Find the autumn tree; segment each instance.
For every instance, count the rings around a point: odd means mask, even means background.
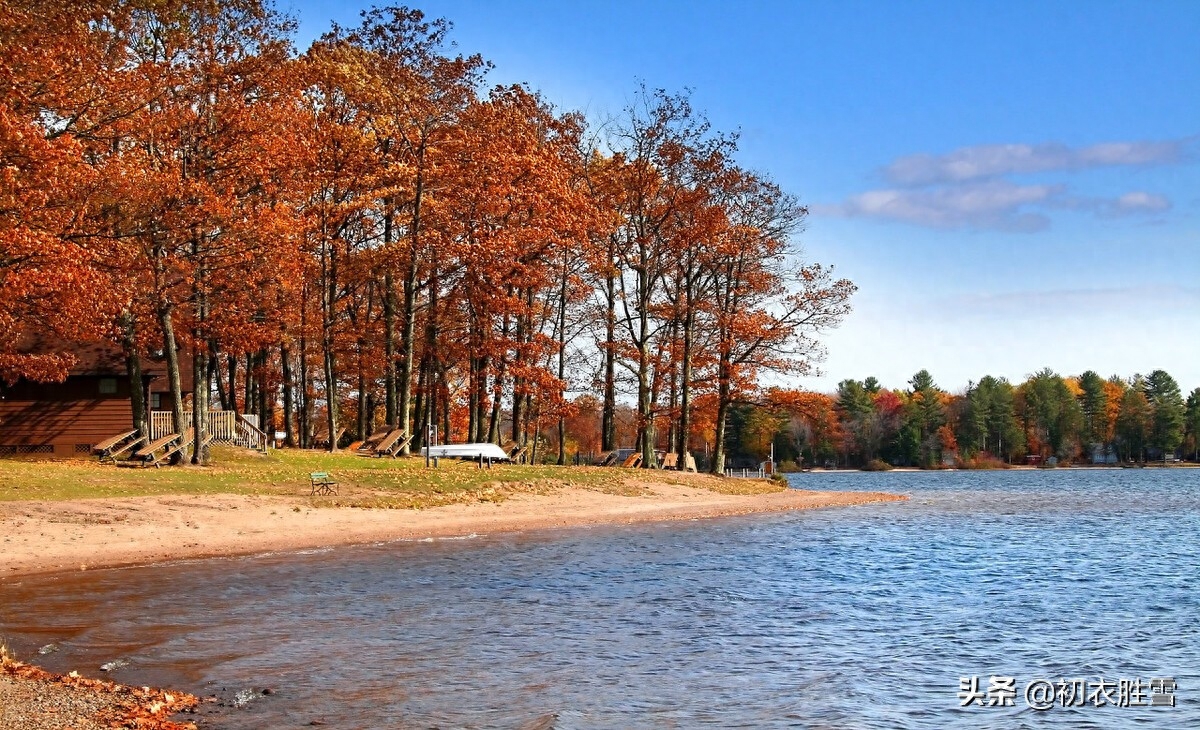
[[[880,458],[890,464],[901,462],[900,436],[904,423],[906,405],[903,392],[882,388],[874,378],[868,378],[864,383],[864,388],[869,392],[874,391],[872,399],[880,432]]]
[[[373,196],[376,174],[374,141],[364,125],[360,100],[347,92],[358,80],[360,50],[342,39],[335,31],[318,40],[306,53],[297,69],[302,75],[304,125],[298,128],[305,140],[305,199],[301,204],[305,227],[303,249],[313,258],[315,278],[306,291],[318,301],[319,339],[326,409],[324,428],[329,450],[335,450],[342,425],[339,398],[343,367],[338,355],[354,349],[346,343],[355,339],[347,306],[351,304],[356,282],[347,281],[346,274],[374,237]],[[307,352],[300,352],[304,371]]]
[[[687,184],[698,159],[725,141],[710,135],[708,123],[694,112],[686,96],[669,95],[664,92],[649,93],[643,87],[620,121],[613,123],[610,144],[619,159],[614,193],[608,198],[616,205],[621,225],[610,235],[612,304],[620,335],[603,346],[614,353],[615,361],[627,368],[636,382],[636,403],[640,421],[638,443],[645,467],[656,466],[656,410],[654,380],[656,358],[662,347],[661,337],[666,323],[657,313],[662,304],[663,286],[677,245],[688,235],[685,216],[677,215],[692,201]],[[723,434],[716,435],[718,444],[723,440]]]
[[[559,460],[565,462],[565,419],[571,407],[567,397],[567,348],[581,328],[573,313],[587,297],[577,253],[589,240],[592,207],[580,181],[581,160],[576,159],[582,122],[576,116],[557,116],[543,100],[518,87],[495,88],[486,100],[475,104],[463,114],[463,133],[447,146],[447,156],[458,172],[445,205],[451,237],[458,242],[457,260],[447,268],[448,296],[468,327],[462,332],[469,387],[469,440],[498,441],[500,411],[506,383],[511,383],[513,441],[523,442],[539,432],[543,420],[559,424]]]
[[[1105,398],[1105,405],[1103,413],[1103,420],[1102,441],[1106,444],[1113,444],[1116,439],[1116,433],[1117,423],[1128,385],[1123,378],[1115,375],[1104,381],[1103,387]]]
[[[844,317],[853,285],[800,258],[794,241],[807,211],[774,184],[735,165],[736,136],[716,134],[685,96],[642,90],[624,117],[603,128],[604,150],[589,144],[582,116],[558,113],[536,94],[516,85],[480,95],[486,61],[448,52],[449,24],[404,7],[370,8],[356,28],[334,27],[297,59],[289,39],[295,27],[266,0],[167,0],[151,3],[13,2],[0,7],[0,269],[0,377],[63,377],[70,358],[21,350],[28,334],[48,331],[69,339],[108,339],[124,348],[131,382],[140,383],[143,356],[165,360],[175,428],[185,431],[184,377],[191,358],[193,459],[204,462],[208,404],[257,416],[265,431],[282,425],[288,444],[312,445],[321,419],[330,450],[349,420],[361,438],[380,420],[414,433],[434,423],[471,440],[500,441],[502,426],[537,453],[545,425],[556,424],[557,461],[566,463],[569,426],[586,382],[570,359],[597,361],[601,375],[601,446],[613,447],[632,424],[646,466],[654,466],[660,431],[683,468],[689,448],[712,441],[720,471],[730,408],[757,400],[760,374],[806,372],[822,353],[815,337]],[[591,318],[590,294],[601,300],[597,359],[578,340]],[[625,424],[618,389],[631,382],[637,423]],[[824,445],[833,429],[823,416],[811,424]],[[143,430],[147,418],[135,387],[134,422]]]
[[[711,345],[715,351],[714,379],[718,402],[713,473],[722,473],[724,457],[722,444],[726,413],[734,401],[755,389],[758,376],[762,372],[808,373],[824,354],[816,336],[838,325],[850,310],[849,299],[857,287],[847,279],[834,279],[832,269],[819,264],[802,262],[794,240],[808,211],[771,182],[749,173],[742,173],[738,193],[728,203],[729,228],[707,262],[712,271],[711,296],[706,298],[707,316],[711,318]]]
[[[69,353],[23,351],[21,345],[33,334],[49,332],[67,339],[99,339],[112,304],[106,278],[92,266],[99,234],[89,201],[104,175],[91,158],[96,135],[129,111],[131,92],[121,79],[110,74],[123,54],[116,30],[124,23],[118,3],[13,1],[0,4],[0,292],[0,378],[12,382],[22,377],[41,380],[62,380],[73,360]]]
[[[488,67],[480,56],[446,55],[445,50],[450,23],[443,19],[427,20],[422,12],[400,6],[364,10],[360,27],[348,30],[336,26],[321,43],[358,56],[352,87],[364,90],[357,102],[362,106],[364,129],[373,143],[375,167],[381,176],[373,192],[385,253],[383,279],[386,420],[412,434],[414,410],[420,418],[438,409],[423,401],[414,409],[412,397],[418,381],[427,382],[420,395],[428,399],[437,395],[429,383],[445,381],[445,364],[439,360],[437,344],[442,323],[441,283],[442,249],[454,241],[439,233],[439,221],[429,211],[442,203],[447,182],[439,176],[444,145],[454,138],[462,115],[475,100],[475,91]],[[418,338],[417,327],[421,307],[425,310],[424,332]],[[417,352],[423,353],[418,369]]]

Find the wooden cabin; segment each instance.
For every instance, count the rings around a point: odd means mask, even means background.
[[[84,456],[90,454],[92,446],[114,435],[134,428],[129,380],[123,355],[119,348],[107,343],[69,343],[47,340],[35,340],[21,345],[24,352],[70,352],[77,358],[65,381],[57,383],[40,383],[22,379],[11,386],[0,382],[0,456],[30,454],[61,457]],[[170,401],[165,362],[143,357],[143,389],[148,410],[170,409]],[[192,385],[190,358],[181,353],[180,361],[182,385],[185,393],[190,393]]]

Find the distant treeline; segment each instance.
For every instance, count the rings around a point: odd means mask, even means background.
[[[914,466],[931,467],[947,465],[981,467],[1029,463],[1108,463],[1196,458],[1200,449],[1200,387],[1185,398],[1175,378],[1160,369],[1145,375],[1102,377],[1092,370],[1067,378],[1045,368],[1018,385],[989,375],[969,384],[963,393],[951,394],[939,388],[927,370],[916,373],[903,389],[886,389],[874,378],[841,381],[835,394],[771,390],[760,404],[739,406],[731,416],[728,447],[734,459],[755,460],[766,457],[773,443],[776,461],[856,467]]]

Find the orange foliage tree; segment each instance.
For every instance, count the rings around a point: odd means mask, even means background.
[[[448,52],[450,24],[404,7],[369,8],[355,28],[334,27],[299,57],[292,46],[293,24],[268,0],[165,0],[156,2],[0,1],[0,378],[63,378],[70,352],[37,352],[22,343],[47,331],[69,340],[110,340],[124,349],[131,381],[141,382],[141,357],[165,359],[176,428],[185,430],[184,370],[192,364],[192,459],[203,462],[209,404],[258,415],[262,429],[282,427],[288,444],[336,449],[343,430],[361,438],[382,424],[415,433],[418,445],[434,423],[454,439],[530,444],[535,455],[552,425],[559,464],[567,461],[567,446],[611,449],[633,428],[647,467],[662,449],[684,456],[699,443],[712,443],[719,470],[729,407],[755,395],[761,371],[803,372],[820,354],[814,335],[843,316],[853,286],[820,266],[790,263],[804,210],[769,181],[736,167],[736,137],[714,133],[685,96],[642,90],[623,118],[593,140],[581,115],[561,113],[520,85],[482,92],[486,61]],[[583,393],[599,390],[599,440],[581,433]],[[145,407],[134,400],[135,426],[147,429]],[[635,406],[618,402],[623,389]]]

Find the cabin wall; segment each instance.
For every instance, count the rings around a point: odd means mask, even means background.
[[[93,344],[86,347],[61,347],[82,357],[79,368],[64,381],[57,383],[42,383],[25,380],[9,385],[0,382],[0,457],[27,454],[37,456],[71,457],[90,454],[92,445],[133,428],[130,386],[120,351],[110,346]],[[143,362],[146,379],[147,410],[170,410],[171,402],[164,364],[146,357]],[[190,353],[180,351],[181,383],[185,398],[189,403],[193,382]]]
[[[127,379],[122,377],[72,376],[62,383],[35,383],[22,381],[7,389],[0,398],[0,457],[24,454],[63,457],[87,455],[93,444],[132,428],[132,410]]]

